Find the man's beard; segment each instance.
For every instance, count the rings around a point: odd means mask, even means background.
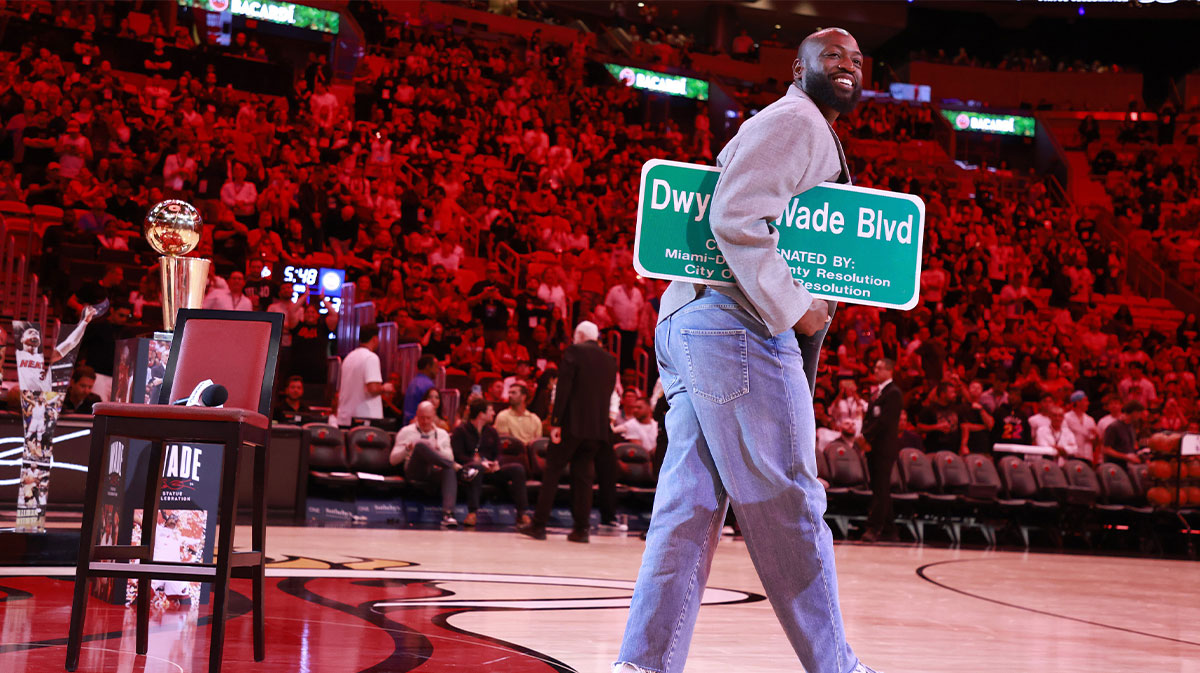
[[[853,111],[861,97],[862,92],[861,85],[856,82],[853,90],[848,98],[843,96],[842,92],[834,85],[830,76],[807,68],[803,73],[801,81],[801,86],[805,93],[816,102],[833,109],[840,114],[848,114]]]

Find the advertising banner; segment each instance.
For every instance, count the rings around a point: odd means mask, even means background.
[[[792,275],[816,297],[837,301],[908,310],[918,303],[925,211],[923,202],[917,196],[825,182],[792,198],[779,218],[771,223],[778,233],[778,250],[791,267]],[[653,159],[642,168],[633,266],[643,276],[718,286],[733,286],[736,282],[713,236],[709,218],[712,196],[721,171],[716,167]]]
[[[61,333],[68,335],[51,349],[49,356],[45,353],[41,327],[35,322],[14,321],[13,326],[24,437],[24,444],[18,492],[15,530],[22,532],[44,532],[53,453],[54,431],[70,381],[78,348],[88,323],[104,310],[105,306],[99,310],[95,307],[85,307],[82,323],[61,326]]]

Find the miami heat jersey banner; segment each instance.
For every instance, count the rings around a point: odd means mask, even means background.
[[[93,307],[86,307],[83,322],[74,325],[62,325],[60,333],[67,335],[46,355],[40,326],[34,322],[13,321],[13,333],[18,346],[16,355],[24,438],[24,444],[17,503],[16,530],[23,532],[44,532],[47,500],[53,456],[54,430],[71,377],[78,348],[87,325],[99,312]]]

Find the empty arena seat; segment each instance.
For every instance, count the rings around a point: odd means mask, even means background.
[[[653,472],[652,454],[646,448],[634,443],[626,442],[617,444],[614,448],[617,460],[618,471],[617,482],[621,484],[639,489],[653,489],[656,483]]]
[[[1087,475],[1075,470],[1080,485],[1072,485],[1068,479],[1066,471],[1053,460],[1037,457],[1029,461],[1041,498],[1051,497],[1063,503],[1073,505],[1087,505],[1094,503],[1099,493],[1098,484],[1095,483],[1094,473],[1091,474],[1090,485],[1082,485],[1087,482]]]
[[[353,488],[357,484],[359,478],[351,472],[346,456],[344,433],[340,429],[327,424],[314,423],[303,426],[307,436],[308,448],[308,468],[310,484],[337,489]]]
[[[1022,506],[1026,503],[1020,499],[1002,499],[998,497],[1002,488],[1002,484],[996,467],[991,457],[983,454],[970,454],[963,458],[971,483],[972,494],[978,497],[992,499],[1005,506]]]
[[[943,494],[966,495],[971,485],[970,475],[966,465],[958,454],[951,451],[940,451],[935,454],[931,461],[940,490]]]
[[[1144,498],[1148,487],[1148,466],[1145,462],[1136,464],[1127,464],[1127,470],[1134,490],[1139,499]]]
[[[399,466],[392,466],[389,459],[393,442],[390,434],[378,428],[367,426],[351,429],[345,436],[346,448],[351,469],[358,478],[361,486],[369,489],[393,491],[402,487],[406,481],[400,474]]]
[[[928,455],[916,448],[905,448],[900,451],[899,458],[900,471],[906,490],[918,494],[922,500],[934,503],[950,504],[959,499],[957,495],[940,493],[937,477],[930,459]]]
[[[1100,498],[1101,492],[1100,484],[1095,471],[1090,463],[1077,459],[1067,460],[1063,468],[1070,489],[1077,491],[1081,495],[1077,496],[1090,504],[1095,502]]]
[[[1129,474],[1118,465],[1111,463],[1104,463],[1096,468],[1096,475],[1104,502],[1103,506],[1118,506],[1122,505],[1140,513],[1150,514],[1154,508],[1147,506],[1140,506],[1139,501],[1144,501],[1144,495],[1138,492]]]
[[[550,439],[543,437],[530,442],[528,446],[529,466],[528,476],[531,478],[541,479],[543,475],[546,461],[546,454],[550,445]],[[569,472],[569,464],[564,470],[564,476]]]
[[[824,453],[829,471],[829,482],[832,488],[848,488],[853,493],[864,495],[870,495],[868,479],[861,454],[856,447],[847,447],[843,444],[831,445],[824,448]]]
[[[1025,545],[1029,545],[1030,531],[1038,529],[1044,530],[1050,535],[1057,545],[1061,546],[1061,535],[1058,529],[1057,520],[1060,508],[1056,499],[1045,499],[1041,494],[1030,463],[1017,456],[1007,456],[1000,459],[998,471],[1005,491],[1006,500],[1023,502],[1025,506],[1019,513],[1016,523]]]

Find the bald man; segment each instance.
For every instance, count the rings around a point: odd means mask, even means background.
[[[732,503],[758,574],[791,645],[807,673],[868,673],[846,642],[839,603],[831,533],[824,521],[826,494],[817,478],[812,390],[820,346],[829,322],[830,308],[794,280],[787,263],[777,251],[778,234],[769,223],[779,217],[792,197],[825,181],[849,182],[849,172],[831,122],[853,109],[861,94],[861,53],[854,38],[842,29],[826,29],[805,38],[793,66],[794,81],[785,96],[746,121],[716,159],[723,170],[713,194],[710,219],[714,238],[736,280],[736,287],[717,288],[674,281],[663,295],[655,341],[660,374],[670,406],[665,419],[668,441],[645,550],[618,662],[613,666],[616,673],[677,673],[683,669],[703,591],[727,507]]]

